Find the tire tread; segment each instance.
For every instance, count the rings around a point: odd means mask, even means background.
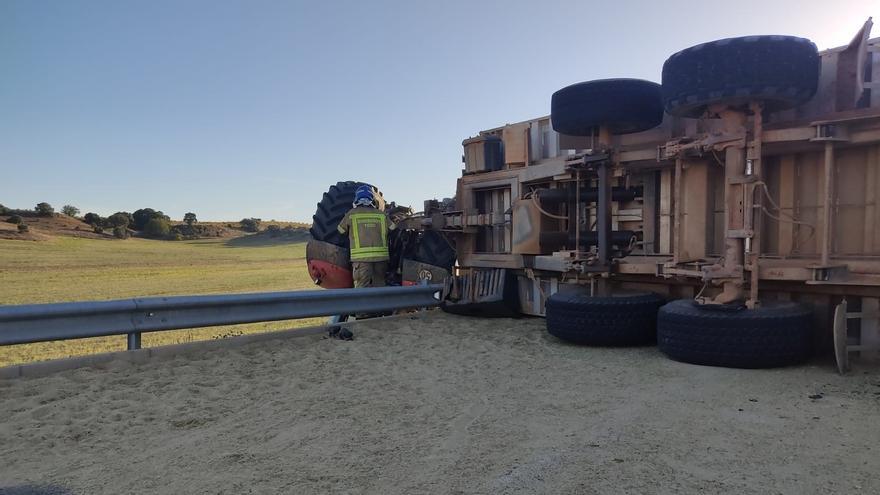
[[[696,364],[740,368],[764,368],[786,366],[801,362],[809,357],[812,332],[812,313],[809,307],[794,303],[771,304],[757,309],[744,309],[732,312],[701,308],[691,300],[678,300],[665,305],[660,310],[658,317],[658,345],[661,351],[676,360]]]
[[[610,297],[591,297],[580,294],[566,294],[558,293],[548,298],[546,305],[546,325],[549,333],[563,340],[581,344],[600,346],[631,346],[652,344],[656,338],[656,318],[659,307],[663,304],[663,300],[659,295],[648,293]]]

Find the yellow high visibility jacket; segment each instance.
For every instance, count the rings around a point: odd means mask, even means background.
[[[350,245],[350,259],[354,262],[372,262],[385,261],[389,259],[389,253],[387,236],[389,231],[396,228],[385,213],[375,208],[363,206],[359,206],[348,211],[338,226],[338,231],[343,234],[349,233]]]

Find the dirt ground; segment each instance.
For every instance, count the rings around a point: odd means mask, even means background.
[[[880,493],[880,372],[871,371],[840,378],[827,362],[779,370],[738,370],[693,366],[668,360],[654,348],[602,349],[569,346],[547,335],[540,319],[502,320],[467,319],[434,312],[421,318],[369,323],[357,329],[354,343],[305,337],[133,364],[115,363],[104,369],[81,369],[43,378],[0,381],[0,493],[28,493],[32,486],[40,493],[548,493],[780,493],[785,494]]]

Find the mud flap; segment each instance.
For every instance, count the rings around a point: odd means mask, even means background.
[[[446,282],[445,299],[441,306],[443,310],[450,313],[470,316],[491,317],[516,317],[520,316],[518,287],[516,275],[505,269],[475,269],[464,275],[452,276]]]
[[[402,263],[402,280],[401,285],[406,286],[420,285],[424,282],[430,284],[443,284],[449,277],[449,272],[444,268],[408,259],[404,259]]]

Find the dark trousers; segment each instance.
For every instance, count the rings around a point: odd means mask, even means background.
[[[362,262],[352,261],[354,287],[381,287],[385,286],[385,279],[388,266],[388,261],[367,262]]]

